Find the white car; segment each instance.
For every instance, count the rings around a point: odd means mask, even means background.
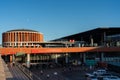
[[[106,73],[106,70],[102,69],[100,69],[98,70],[93,72],[94,75],[99,76]]]
[[[108,77],[104,77],[103,80],[120,80],[120,78],[116,76],[110,76]]]
[[[102,77],[106,77],[113,76],[113,75],[109,73],[105,73],[100,75]]]
[[[86,78],[88,79],[86,80],[98,80],[96,76],[90,76]]]
[[[93,74],[87,73],[86,72],[85,76],[88,77],[95,76]]]

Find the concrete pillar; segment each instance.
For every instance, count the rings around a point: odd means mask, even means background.
[[[7,55],[5,55],[5,60],[7,63],[8,60]]]
[[[94,44],[94,41],[92,37],[91,39],[91,46],[95,45]]]
[[[104,61],[104,53],[101,53],[100,57],[100,61]]]
[[[65,60],[66,64],[67,64],[69,60],[68,59],[68,53],[66,53],[65,56]]]
[[[86,63],[86,55],[87,54],[83,53],[83,63]]]
[[[30,68],[30,54],[27,54],[27,67]]]
[[[104,41],[106,40],[106,32],[103,33]]]
[[[58,63],[58,54],[55,54],[55,63]]]
[[[12,58],[12,62],[15,63],[15,55],[13,53]]]
[[[80,53],[79,57],[81,62],[82,62],[82,54]]]
[[[102,38],[101,42],[103,47],[104,46],[106,45],[105,41],[106,43],[106,32],[104,32],[103,34],[102,32],[101,38],[102,36],[101,40]]]
[[[10,63],[13,63],[13,55],[10,55]]]

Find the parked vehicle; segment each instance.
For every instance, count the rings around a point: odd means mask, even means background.
[[[87,80],[97,80],[99,79],[95,76],[91,76],[87,77]]]
[[[90,77],[95,75],[88,73],[87,73],[86,72],[85,77]]]
[[[109,73],[105,73],[100,75],[102,77],[106,77],[113,76],[113,75]]]
[[[93,75],[100,76],[101,76],[101,75],[106,73],[106,70],[102,69],[101,69],[98,70],[93,72]]]
[[[103,77],[103,80],[120,80],[120,78],[116,76],[111,76],[107,77]]]

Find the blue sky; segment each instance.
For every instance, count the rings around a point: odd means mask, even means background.
[[[0,43],[2,40],[2,33],[9,30],[16,29],[32,29],[40,32],[44,34],[44,40],[47,41],[62,37],[73,34],[81,32],[99,27],[120,27],[120,0],[0,0]]]

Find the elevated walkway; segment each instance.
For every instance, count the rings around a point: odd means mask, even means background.
[[[26,54],[39,54],[48,53],[46,54],[51,53],[49,54],[54,53],[56,53],[54,54],[59,53],[74,53],[79,52],[83,53],[88,52],[120,52],[120,47],[108,47],[101,46],[97,47],[68,47],[54,48],[0,48],[1,55],[8,55],[15,54],[21,52],[25,53]]]

